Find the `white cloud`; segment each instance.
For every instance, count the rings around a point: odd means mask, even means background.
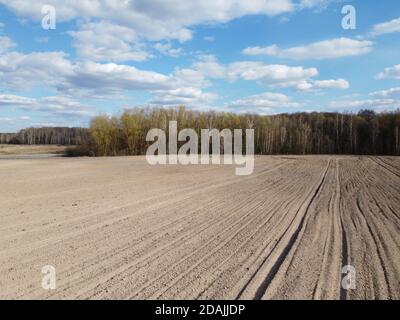
[[[201,56],[190,68],[176,69],[173,74],[164,74],[152,71],[141,70],[133,66],[113,63],[101,63],[90,61],[84,61],[70,62],[64,52],[48,52],[24,54],[16,52],[12,52],[0,57],[0,78],[2,85],[6,88],[27,91],[33,88],[53,88],[60,96],[72,98],[107,99],[114,97],[123,98],[124,91],[142,90],[153,95],[152,103],[162,104],[209,104],[218,97],[215,93],[204,92],[205,88],[209,87],[212,79],[255,81],[261,85],[274,88],[293,87],[299,90],[312,90],[334,88],[346,89],[348,84],[344,79],[332,80],[317,80],[313,78],[319,74],[317,68],[304,68],[300,66],[274,65],[268,65],[260,62],[248,61],[235,62],[226,65],[219,63],[214,56]],[[74,105],[65,100],[59,101],[55,105],[64,107],[60,110],[66,110],[69,106],[74,110]],[[76,109],[75,114],[82,111]],[[57,107],[52,111],[57,112]]]
[[[376,111],[386,111],[395,110],[400,107],[400,100],[396,99],[362,99],[358,100],[349,100],[335,101],[330,103],[329,106],[331,109],[338,110],[351,111],[363,109],[372,109]]]
[[[390,33],[399,32],[400,32],[400,18],[398,18],[390,21],[381,23],[374,25],[371,34],[376,36]]]
[[[142,90],[155,95],[151,103],[164,104],[192,104],[209,103],[218,96],[213,93],[207,93],[201,90],[211,84],[201,72],[191,69],[177,69],[173,75],[167,75],[151,71],[141,70],[132,66],[113,63],[102,63],[87,61],[70,62],[62,52],[33,53],[25,55],[20,53],[13,52],[4,56],[0,56],[0,80],[6,88],[28,91],[33,88],[46,86],[47,89],[54,88],[62,97],[43,99],[39,101],[25,99],[17,96],[5,95],[0,96],[0,105],[15,105],[24,106],[31,110],[68,114],[87,115],[87,110],[71,98],[109,99],[113,97],[124,99],[124,91]]]
[[[246,55],[254,56],[259,55],[264,55],[273,56],[278,55],[279,49],[277,45],[270,45],[272,46],[265,47],[261,47],[257,46],[253,47],[249,47],[243,50],[242,53]]]
[[[94,115],[92,108],[72,99],[68,97],[58,96],[54,96],[50,97],[46,97],[42,98],[38,101],[38,107],[33,109],[37,111],[42,111],[50,113],[54,115],[72,116],[76,116],[80,117],[83,116],[90,117]]]
[[[396,87],[398,88],[390,88],[390,89],[373,92],[370,95],[373,97],[387,98],[390,97],[399,97],[400,99],[400,87]]]
[[[254,0],[250,1],[234,0],[205,0],[201,1],[193,0],[182,1],[178,0],[129,0],[123,1],[93,0],[75,1],[47,0],[28,1],[20,0],[0,0],[0,4],[2,4],[17,14],[20,19],[39,21],[44,17],[41,11],[43,5],[53,5],[57,11],[57,23],[74,20],[78,22],[77,30],[68,32],[73,38],[73,45],[76,49],[79,57],[97,62],[112,62],[119,63],[129,61],[144,61],[152,57],[144,45],[148,41],[160,41],[177,40],[182,42],[192,39],[192,28],[197,25],[223,23],[248,15],[260,15],[273,16],[292,12],[297,9],[292,0]],[[174,48],[167,43],[158,43],[153,47],[163,54],[176,57],[181,54],[181,48]],[[5,37],[0,40],[0,51],[4,52],[14,45]],[[321,5],[321,1],[302,0],[302,7],[317,7]],[[43,43],[49,39],[39,37],[36,41]],[[214,37],[205,37],[206,41],[213,41]]]
[[[294,6],[291,0],[254,0],[250,1],[236,0],[205,0],[201,1],[193,0],[182,1],[178,0],[142,0],[128,1],[91,0],[81,1],[47,0],[28,1],[14,0],[0,0],[0,2],[20,16],[36,20],[42,20],[41,9],[44,4],[49,4],[57,7],[57,19],[61,22],[79,18],[88,19],[98,19],[107,20],[115,24],[127,27],[135,31],[138,36],[154,41],[169,39],[176,39],[182,41],[190,40],[192,36],[191,27],[196,25],[210,23],[223,23],[247,15],[258,14],[272,16],[294,11]]]
[[[174,73],[174,82],[175,82],[180,86],[189,86],[201,88],[205,88],[211,86],[211,82],[207,79],[206,80],[206,75],[202,72],[198,70],[187,68],[183,68],[185,69],[177,69]]]
[[[384,71],[378,74],[376,78],[380,80],[387,79],[391,79],[400,80],[400,63],[399,65],[395,65],[395,66],[384,69]]]
[[[0,94],[0,106],[16,106],[32,106],[36,104],[36,100],[35,99],[18,96],[14,95],[6,94]]]
[[[67,77],[69,86],[78,87],[89,89],[107,89],[119,91],[122,90],[150,90],[170,88],[172,84],[170,83],[171,77],[163,74],[151,71],[144,71],[132,66],[109,63],[103,64],[92,62],[79,62],[73,66],[73,73]]]
[[[338,38],[336,39],[328,40],[317,42],[304,46],[294,47],[286,49],[280,49],[278,46],[274,45],[266,47],[250,47],[243,50],[243,53],[247,55],[265,55],[298,60],[309,59],[316,59],[320,60],[325,59],[331,59],[352,56],[357,56],[371,52],[373,48],[373,42],[365,40],[357,40],[346,38]]]
[[[173,48],[171,44],[169,43],[156,43],[154,46],[154,48],[164,55],[172,57],[177,57],[181,56],[182,52],[182,48]]]
[[[68,97],[59,96],[55,96],[45,97],[37,99],[14,95],[5,95],[1,94],[0,97],[0,106],[9,106],[17,108],[22,110],[33,111],[45,112],[53,115],[72,116],[85,116],[89,117],[94,115],[92,108],[88,106],[84,105],[77,101]],[[29,120],[29,117],[26,116],[19,119],[23,120]]]
[[[211,78],[219,79],[226,78],[227,72],[227,66],[220,64],[216,57],[212,55],[203,55],[199,57],[199,59],[192,66],[193,69],[204,77]]]
[[[12,48],[16,46],[16,44],[9,38],[5,36],[0,36],[0,55],[5,53],[7,52]]]
[[[73,38],[73,45],[77,50],[78,56],[95,61],[120,62],[127,61],[144,61],[150,58],[150,54],[143,50],[143,44],[140,42],[136,33],[133,29],[103,21],[99,22],[80,25],[79,31],[70,31],[69,33]]]
[[[242,99],[236,100],[228,104],[228,108],[234,111],[245,112],[255,112],[261,114],[272,114],[276,112],[275,108],[296,108],[302,105],[298,104],[300,103],[293,102],[291,98],[283,94],[279,93],[266,92],[264,93],[250,96]]]
[[[213,79],[223,79],[232,82],[236,81],[239,79],[249,81],[255,81],[263,85],[273,87],[287,87],[296,86],[300,83],[306,81],[319,74],[317,68],[310,68],[306,69],[300,66],[293,67],[285,65],[268,65],[261,62],[249,61],[244,61],[234,62],[226,65],[219,63],[213,55],[200,56],[199,61],[195,62],[192,66],[193,73],[204,79],[208,78]]]
[[[230,64],[228,69],[227,78],[232,81],[238,78],[249,81],[256,81],[263,85],[273,87],[283,88],[284,87],[296,87],[298,84],[308,80],[313,77],[318,75],[318,70],[315,68],[308,68],[306,69],[300,66],[295,66],[295,67],[284,65],[266,65],[260,62],[248,62],[238,62]]]
[[[191,87],[184,87],[171,90],[154,92],[155,98],[151,100],[150,104],[163,105],[178,105],[201,106],[210,105],[218,96],[217,94],[204,92],[200,89]]]
[[[204,93],[201,89],[211,86],[210,79],[221,79],[233,82],[239,80],[254,81],[263,86],[275,88],[293,87],[299,90],[346,89],[349,87],[349,83],[343,79],[331,80],[315,80],[312,78],[318,75],[318,70],[314,68],[293,67],[285,65],[268,65],[261,62],[247,61],[234,62],[226,65],[222,64],[213,55],[204,55],[199,57],[199,60],[193,63],[191,68],[181,69],[177,69],[172,77],[173,81],[179,87],[169,90],[161,90],[161,92],[155,100],[159,104],[184,104],[194,102],[209,103],[217,97],[215,94]],[[267,94],[268,98],[273,97],[272,94]],[[274,97],[278,97],[282,98],[282,95]]]
[[[13,122],[14,120],[14,119],[7,117],[0,117],[0,122]]]
[[[354,94],[345,96],[340,100],[333,101],[328,104],[329,108],[336,111],[351,111],[356,112],[362,109],[368,109],[373,110],[377,112],[394,111],[400,108],[400,88],[389,88],[389,89],[372,92],[367,95],[371,98],[364,98],[359,94]]]
[[[313,87],[317,89],[348,89],[349,87],[349,82],[343,79],[338,79],[336,80],[317,80],[313,82]]]
[[[3,86],[13,89],[29,90],[33,86],[37,85],[53,87],[60,84],[65,78],[73,73],[73,66],[66,58],[66,54],[62,52],[50,52],[23,54],[16,52],[10,52],[0,57],[0,81]]]
[[[62,52],[50,52],[23,54],[15,52],[10,53],[0,57],[0,79],[3,86],[13,89],[28,90],[34,87],[41,87],[45,86],[56,89],[61,93],[74,95],[78,92],[91,91],[101,94],[108,94],[121,92],[124,90],[146,90],[169,89],[172,85],[170,76],[150,71],[143,71],[131,66],[112,63],[103,64],[94,62],[84,61],[73,63],[68,60],[66,54]]]
[[[185,72],[191,75],[199,85],[207,86],[209,84],[207,79],[223,79],[232,82],[239,80],[237,79],[248,81],[255,81],[261,85],[273,88],[278,88],[293,87],[302,91],[322,89],[345,89],[349,88],[349,84],[345,79],[329,80],[315,80],[314,77],[318,75],[318,70],[315,68],[305,68],[301,66],[270,65],[254,61],[242,61],[231,63],[226,65],[219,63],[215,57],[211,55],[199,56],[200,59],[192,65],[192,69],[185,69]]]
[[[350,86],[349,82],[346,80],[342,79],[320,80],[315,80],[311,79],[307,81],[302,81],[297,84],[296,86],[298,90],[303,91],[319,91],[325,89],[335,89],[344,90],[349,88]]]
[[[325,9],[333,0],[301,0],[299,4],[298,5],[299,9],[313,8],[317,8],[319,10]]]

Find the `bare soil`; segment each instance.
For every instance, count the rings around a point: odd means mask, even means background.
[[[63,154],[65,151],[67,147],[63,146],[53,145],[16,145],[0,144],[0,156],[9,155],[20,155],[24,154],[28,155],[37,154]]]
[[[395,157],[342,157],[332,156],[282,157],[256,157],[255,172],[250,176],[234,176],[234,166],[148,166],[144,157],[7,160],[0,161],[0,298],[7,299],[307,299],[400,299],[400,159]],[[41,268],[46,265],[55,266],[57,274],[57,290],[43,291]],[[344,265],[353,265],[356,271],[356,290],[344,290],[341,286],[343,275],[341,271]]]

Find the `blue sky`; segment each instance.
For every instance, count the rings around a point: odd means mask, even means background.
[[[161,105],[167,107],[182,105],[195,109],[266,114],[306,111],[334,111],[355,112],[364,108],[374,109],[379,112],[397,110],[400,106],[400,2],[396,0],[377,1],[373,0],[344,1],[334,0],[205,0],[201,1],[151,0],[112,1],[106,0],[66,1],[56,0],[0,0],[0,132],[12,132],[28,126],[87,126],[91,117],[100,114],[115,115],[130,107]],[[342,28],[342,7],[352,5],[356,11],[356,30],[347,30]],[[42,20],[48,21],[48,11],[41,11],[45,5],[51,5],[55,12],[56,29],[43,29]]]

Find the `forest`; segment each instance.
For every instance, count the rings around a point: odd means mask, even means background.
[[[30,128],[22,130],[17,133],[0,133],[0,144],[13,144],[36,145],[81,145],[85,143],[88,139],[89,133],[88,129],[84,128],[53,127],[44,127],[42,128]]]
[[[112,117],[100,116],[93,119],[90,126],[90,141],[87,148],[94,154],[102,156],[131,155],[145,155],[149,143],[146,142],[146,133],[153,128],[158,128],[168,132],[168,122],[174,120],[178,122],[178,131],[187,128],[192,128],[200,135],[200,129],[240,129],[253,128],[255,133],[255,153],[262,155],[285,154],[319,154],[400,155],[400,110],[389,113],[378,113],[368,110],[363,110],[357,114],[323,113],[309,113],[283,114],[270,116],[254,115],[250,114],[240,115],[232,113],[202,112],[190,110],[183,107],[172,109],[135,109],[125,112],[119,117]]]
[[[91,120],[89,129],[81,128],[31,128],[23,130],[16,134],[0,134],[0,143],[78,145],[78,148],[71,150],[71,155],[114,156],[127,155],[144,155],[150,143],[146,141],[146,133],[153,128],[158,128],[168,132],[168,122],[174,120],[178,122],[178,131],[187,128],[192,128],[200,135],[200,129],[242,129],[253,128],[255,132],[255,153],[261,155],[288,154],[346,154],[369,155],[400,155],[400,110],[393,112],[376,113],[370,110],[363,110],[356,114],[352,113],[304,113],[269,115],[240,114],[220,112],[202,112],[180,107],[171,109],[158,108],[144,109],[137,108],[125,111],[122,115],[113,117],[105,116],[97,116]]]

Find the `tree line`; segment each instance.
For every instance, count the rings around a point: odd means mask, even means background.
[[[168,135],[168,127],[169,121],[178,121],[178,131],[187,128],[194,129],[200,137],[201,129],[242,129],[253,128],[255,135],[255,153],[262,155],[285,154],[321,154],[400,155],[400,109],[395,112],[378,113],[368,110],[361,111],[357,114],[347,113],[307,113],[285,114],[268,116],[248,114],[242,115],[231,113],[207,112],[200,112],[181,107],[173,109],[135,109],[126,111],[119,117],[98,116],[92,119],[89,131],[91,135],[86,147],[93,155],[104,156],[131,155],[144,155],[150,143],[146,141],[146,133],[153,128],[163,129]]]
[[[261,115],[218,112],[202,112],[180,107],[171,109],[158,108],[136,109],[128,110],[118,117],[98,116],[92,119],[89,128],[29,128],[14,134],[0,134],[0,143],[77,145],[80,147],[69,150],[71,155],[113,156],[124,155],[144,155],[150,143],[145,141],[147,133],[150,129],[157,128],[164,130],[168,134],[169,121],[178,121],[178,131],[187,128],[194,129],[200,137],[201,129],[242,129],[253,128],[255,137],[255,153],[262,155],[285,154],[333,154],[384,155],[400,155],[400,110],[393,112],[376,113],[370,110],[363,110],[356,114],[352,113],[307,113],[283,114],[267,116]]]
[[[16,133],[0,133],[0,143],[5,144],[14,144],[37,145],[81,145],[87,142],[89,138],[89,133],[88,129],[84,128],[53,127],[44,127],[40,128],[30,128],[21,130]]]

